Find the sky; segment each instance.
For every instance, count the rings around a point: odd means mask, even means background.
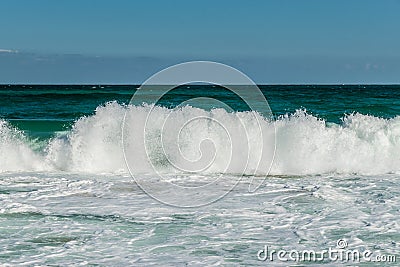
[[[207,60],[220,62],[237,68],[258,83],[266,84],[275,83],[287,84],[322,83],[338,84],[347,83],[400,83],[400,0],[254,0],[250,1],[220,0],[185,1],[77,0],[1,0],[0,5],[0,83],[57,83],[74,84],[78,83],[139,84],[158,71],[173,64],[196,60]]]

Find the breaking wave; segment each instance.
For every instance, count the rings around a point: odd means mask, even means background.
[[[131,159],[136,161],[134,172],[150,172],[154,166],[165,172],[177,171],[176,164],[183,170],[193,167],[203,173],[239,173],[241,162],[246,162],[245,174],[253,174],[296,175],[330,173],[382,174],[400,171],[400,117],[385,119],[357,113],[343,116],[341,124],[329,123],[302,110],[278,118],[273,123],[254,112],[238,112],[230,113],[222,109],[216,109],[209,111],[188,106],[173,110],[167,108],[148,105],[138,106],[123,106],[113,101],[97,108],[94,115],[78,119],[69,132],[49,139],[43,148],[37,149],[36,145],[39,140],[33,140],[4,120],[0,120],[0,172],[29,171],[57,171],[99,173],[127,173],[122,142],[122,124],[126,113],[125,124],[130,135],[128,146]],[[192,119],[199,117],[211,117],[224,125],[204,120],[195,120],[176,136],[176,130]],[[193,165],[195,161],[203,158],[213,161],[204,168],[201,159],[198,167]],[[140,149],[142,136],[147,141],[147,150]],[[274,157],[272,165],[258,162],[262,153],[262,160],[268,161]],[[152,114],[147,122],[145,135],[142,128],[151,110]],[[202,142],[209,139],[213,142],[211,146]],[[166,118],[169,126],[161,129]],[[179,141],[179,149],[170,144]],[[245,134],[240,131],[241,127],[247,130]],[[206,156],[211,153],[213,158]],[[231,130],[236,134],[230,135]]]

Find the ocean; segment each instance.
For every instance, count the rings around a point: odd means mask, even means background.
[[[130,101],[139,86],[131,85],[0,85],[0,265],[49,266],[85,265],[98,266],[296,266],[321,265],[396,266],[400,260],[400,85],[259,85],[268,102],[272,113],[270,118],[261,111],[253,110],[235,94],[217,86],[196,84],[179,87],[155,103],[143,101],[134,105]],[[186,196],[184,192],[173,192],[159,180],[165,178],[170,183],[197,189],[216,179],[215,186]],[[303,251],[316,251],[316,259],[300,258]],[[343,259],[347,251],[360,253],[360,259]],[[190,99],[211,98],[217,101],[197,101],[200,106],[192,106]],[[228,105],[228,110],[215,105],[218,101]],[[146,140],[146,150],[141,149],[141,136]],[[337,249],[335,256],[322,252]],[[142,136],[144,122],[148,131]],[[185,200],[195,205],[187,207]]]

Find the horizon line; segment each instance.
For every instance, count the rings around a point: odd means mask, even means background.
[[[88,83],[83,83],[0,83],[0,86],[19,86],[24,85],[37,86],[41,85],[48,86],[56,85],[60,86],[73,86],[77,85],[100,86],[104,85],[115,86],[141,86],[141,83]],[[346,85],[399,85],[400,87],[400,82],[398,83],[256,83],[257,86],[281,85],[320,85],[327,86],[331,85],[335,86]],[[243,86],[250,85],[254,84],[227,84],[226,85]],[[154,84],[154,86],[165,86],[171,84]],[[211,86],[214,84],[200,84],[203,86]],[[198,84],[192,84],[197,86]],[[181,85],[186,85],[185,83]],[[180,84],[176,86],[181,86]]]

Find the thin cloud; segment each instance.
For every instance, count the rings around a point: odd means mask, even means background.
[[[0,53],[16,53],[19,51],[15,50],[5,49],[0,49]]]

